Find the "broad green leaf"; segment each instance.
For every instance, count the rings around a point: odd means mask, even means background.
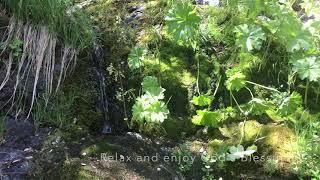
[[[235,90],[238,91],[244,87],[246,83],[245,79],[246,77],[238,68],[235,68],[227,70],[226,75],[227,73],[228,80],[226,81],[226,85],[227,89],[231,91]]]
[[[144,78],[142,84],[141,83],[142,87],[143,93],[145,93],[149,94],[158,100],[159,99],[163,99],[164,97],[164,93],[165,89],[164,89],[160,86],[156,77],[150,76],[148,76]]]
[[[267,29],[272,32],[275,36],[274,37],[277,41],[285,46],[288,52],[293,52],[303,50],[308,50],[314,47],[314,40],[312,35],[309,30],[305,28],[303,24],[291,7],[286,7],[289,5],[281,5],[278,3],[268,3],[268,10],[267,8],[268,16],[274,20],[269,20],[263,23]]]
[[[265,111],[268,110],[270,105],[268,104],[264,100],[256,98],[254,98],[248,103],[251,107],[251,114],[256,115],[261,115],[267,112]]]
[[[128,57],[128,65],[131,70],[134,70],[140,68],[143,62],[142,62],[146,53],[147,52],[145,48],[139,47],[134,47],[131,51]]]
[[[139,98],[137,98],[135,103],[132,108],[133,116],[133,118],[134,120],[143,122],[147,114],[147,113],[144,108],[145,106],[143,105],[143,101]]]
[[[248,14],[250,18],[254,18],[258,16],[260,12],[264,10],[264,0],[245,0],[243,1],[242,1],[244,6],[248,9]]]
[[[223,115],[219,112],[214,111],[202,110],[198,110],[197,113],[197,115],[193,116],[192,121],[195,125],[201,125],[211,127],[217,127],[219,122],[223,119]]]
[[[268,109],[266,112],[266,113],[269,117],[271,119],[274,121],[279,122],[287,120],[283,117],[281,117],[281,116],[276,110],[272,109]]]
[[[133,120],[137,121],[142,123],[147,122],[161,123],[166,119],[167,119],[169,112],[165,103],[161,101],[157,100],[151,96],[147,95],[140,96],[142,97],[137,98],[135,103],[132,109],[133,115]]]
[[[294,72],[298,73],[299,77],[303,80],[308,79],[308,80],[316,82],[317,81],[320,79],[320,62],[316,60],[318,59],[315,57],[308,57],[306,58],[297,60],[292,63],[293,64],[293,68],[292,68]]]
[[[150,105],[150,107],[146,110],[149,112],[147,118],[147,123],[148,121],[153,122],[158,122],[160,123],[164,122],[165,119],[167,119],[169,112],[165,103],[161,101],[158,101]]]
[[[207,95],[202,95],[198,96],[194,96],[191,102],[196,105],[199,106],[201,106],[202,107],[211,105],[211,103],[214,98],[213,96]]]
[[[250,52],[251,51],[255,50],[253,49],[260,50],[263,42],[264,41],[266,40],[265,34],[260,26],[244,24],[236,27],[235,30],[237,41],[236,39],[236,44],[243,49],[244,49]]]
[[[168,117],[169,111],[166,104],[162,101],[160,100],[164,99],[164,93],[162,93],[166,90],[164,89],[160,86],[156,77],[150,76],[148,76],[143,79],[142,86],[143,92],[144,94],[140,97],[137,98],[135,103],[132,109],[133,119],[133,120],[138,122],[142,124],[150,122],[157,123],[162,123]]]
[[[247,13],[250,18],[255,18],[260,12],[264,10],[264,1],[262,0],[246,0],[242,1],[236,0],[228,0],[227,2],[227,6],[231,7],[233,9],[239,9],[241,11],[245,11],[249,12]]]
[[[173,6],[169,11],[166,17],[165,18],[166,23],[168,27],[168,31],[173,37],[174,41],[178,42],[181,41],[185,43],[187,43],[193,40],[194,40],[198,33],[199,25],[201,19],[197,13],[195,6],[188,2],[180,2],[180,1],[173,5]]]
[[[278,113],[282,116],[287,116],[297,111],[297,109],[301,107],[302,105],[302,98],[300,94],[296,92],[293,92],[291,95],[285,98],[284,98],[282,102],[278,108]]]

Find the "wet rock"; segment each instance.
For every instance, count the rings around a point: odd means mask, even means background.
[[[33,159],[34,155],[41,146],[44,138],[48,134],[48,129],[40,129],[36,135],[34,125],[29,120],[25,120],[25,118],[20,118],[16,119],[12,117],[7,117],[4,124],[6,131],[4,135],[4,141],[1,145],[0,150],[0,173],[1,179],[9,179],[7,180],[16,179],[14,180],[26,179],[28,174],[33,171],[34,167]]]
[[[34,136],[34,132],[35,130],[33,125],[28,121],[22,120],[24,119],[16,120],[13,118],[7,118],[5,121],[5,126],[6,132],[4,138],[5,136],[5,145],[6,147],[15,148],[22,150],[29,147],[28,146],[31,144],[32,138],[30,137]]]
[[[150,143],[151,141],[151,140],[147,138],[142,136],[141,134],[133,132],[127,132],[127,134],[126,135],[137,140]]]
[[[124,21],[125,23],[125,24],[134,26],[134,27],[138,26],[138,22],[142,20],[143,19],[145,7],[143,6],[132,6],[128,8],[128,10],[129,14],[127,16]]]
[[[12,149],[7,149],[7,152],[0,152],[0,171],[1,179],[16,179],[14,180],[26,179],[26,177],[28,173],[32,168],[33,167],[32,162],[28,161],[24,156],[24,155],[23,151],[20,151]]]

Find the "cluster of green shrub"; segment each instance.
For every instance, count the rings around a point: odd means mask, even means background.
[[[308,159],[299,161],[294,168],[296,173],[302,176],[308,176],[319,178],[319,153],[319,101],[320,68],[319,49],[319,20],[311,19],[306,23],[301,20],[298,12],[294,8],[298,2],[292,1],[222,1],[222,7],[196,6],[190,1],[168,1],[163,22],[166,26],[159,31],[163,41],[168,40],[180,46],[192,49],[196,66],[195,92],[191,102],[196,108],[196,114],[192,118],[192,122],[196,125],[211,128],[218,128],[228,122],[246,121],[250,119],[266,119],[270,122],[275,122],[285,124],[296,132],[302,149],[298,150],[299,155],[305,154]],[[149,63],[144,56],[150,56],[151,52],[161,52],[163,43],[159,42],[157,50],[153,49],[147,53],[137,53],[137,47],[132,50],[128,60],[129,67],[140,67],[140,64]],[[208,58],[212,64],[212,70],[207,75],[215,80],[214,88],[209,88],[198,82],[205,80],[200,74],[207,73],[206,69],[202,69],[200,55]],[[161,75],[155,74],[162,83],[162,75],[166,76],[161,57],[156,53],[152,55],[158,57],[158,65],[154,64]],[[305,10],[305,16],[313,16],[307,13],[316,11],[316,7],[309,6],[316,1],[309,1],[298,5]],[[228,92],[221,98],[230,100],[222,103],[213,108],[213,104],[218,101],[218,96],[222,92]],[[134,114],[148,112],[137,109],[135,105],[131,112]],[[139,121],[145,125],[151,121]],[[241,136],[239,144],[245,143]],[[313,163],[312,169],[307,162]],[[133,120],[140,119],[134,115]],[[169,101],[176,101],[172,97]],[[157,121],[160,125],[162,121]],[[142,48],[148,49],[148,46]]]

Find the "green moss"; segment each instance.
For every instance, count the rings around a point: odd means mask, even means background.
[[[71,180],[75,179],[80,180],[89,180],[87,179],[94,180],[98,180],[99,178],[94,172],[90,170],[90,168],[81,165],[81,163],[80,159],[76,159],[70,159],[65,161],[60,172],[60,179]]]
[[[214,155],[215,154],[222,154],[226,152],[227,152],[228,149],[230,144],[229,144],[226,142],[222,140],[216,139],[209,141],[208,146],[208,154]]]
[[[70,128],[78,132],[78,128],[74,126],[76,126],[96,132],[98,130],[102,127],[103,121],[102,123],[103,117],[101,111],[97,107],[97,100],[99,100],[99,93],[96,87],[96,80],[92,78],[92,70],[88,67],[91,67],[90,62],[86,61],[79,61],[74,73],[67,80],[64,84],[63,91],[69,94],[73,93],[74,99],[71,107],[67,109],[71,116],[71,120],[74,124]],[[71,133],[73,131],[68,131]],[[65,129],[68,130],[68,128]]]
[[[244,126],[244,123],[237,124],[233,124],[228,126],[222,127],[224,128],[219,128],[220,131],[223,136],[230,138],[229,141],[234,143],[235,144],[239,143],[241,140],[241,136],[243,135],[242,143],[249,143],[247,144],[253,143],[256,139],[260,137],[260,133],[262,128],[262,125],[256,121],[254,120],[249,120],[251,121],[246,121]]]
[[[62,134],[61,134],[63,138],[64,139],[68,141],[78,141],[82,138],[88,136],[89,132],[88,127],[84,126],[81,126],[74,124],[73,125],[63,128]]]
[[[254,144],[258,145],[258,151],[265,156],[273,156],[279,163],[282,167],[286,167],[288,162],[292,162],[296,154],[295,153],[297,148],[296,137],[295,133],[290,129],[282,125],[272,125],[274,124],[266,125],[262,125],[255,121],[247,121],[245,125],[244,131],[244,135],[242,140],[242,144],[250,145]],[[233,124],[233,125],[222,128],[219,129],[223,136],[230,138],[222,143],[226,143],[230,145],[235,145],[239,143],[241,139],[241,136],[243,132],[243,126],[240,124]],[[217,143],[217,142],[213,143],[213,149]]]
[[[171,139],[180,139],[184,137],[185,135],[192,134],[195,130],[194,126],[190,120],[186,118],[178,117],[172,117],[164,121],[162,125],[165,130],[166,134],[167,137]]]
[[[163,41],[162,45],[159,49],[160,54],[156,57],[148,57],[144,62],[145,67],[144,70],[144,74],[149,75],[157,75],[161,80],[161,84],[166,90],[166,97],[169,101],[168,106],[171,113],[175,113],[176,116],[187,117],[189,113],[188,109],[190,105],[189,102],[191,99],[192,94],[191,92],[192,86],[196,83],[197,75],[197,61],[195,58],[195,53],[192,49],[176,45],[168,41]],[[199,81],[201,89],[206,89],[208,86],[208,80],[213,69],[213,64],[209,61],[207,57],[202,55],[198,55],[200,62],[200,69],[201,71]]]
[[[81,153],[82,154],[86,154],[86,156],[91,156],[100,157],[101,153],[114,152],[120,149],[121,147],[117,145],[112,144],[105,140],[103,140],[101,141],[96,143],[82,148]]]
[[[280,125],[267,125],[265,126],[264,126],[261,133],[264,138],[260,143],[259,141],[260,147],[260,151],[258,147],[258,149],[262,154],[266,156],[273,156],[278,162],[280,168],[285,169],[291,168],[290,165],[294,160],[295,159],[298,146],[297,145],[297,138],[295,134],[290,128]]]

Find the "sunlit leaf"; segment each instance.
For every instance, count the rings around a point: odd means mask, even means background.
[[[147,95],[140,96],[142,97],[137,98],[135,103],[132,109],[133,115],[133,120],[143,123],[146,122],[161,123],[166,119],[168,118],[169,111],[165,103],[161,101],[157,100],[151,96]]]
[[[155,98],[158,99],[163,99],[164,97],[164,93],[165,89],[162,88],[158,82],[157,78],[152,76],[148,76],[144,78],[142,84],[141,83],[143,92],[149,94]]]
[[[303,80],[307,79],[311,81],[318,81],[320,78],[320,62],[319,60],[318,62],[316,57],[306,57],[308,58],[300,59],[298,60],[293,62],[293,71],[297,73],[298,73],[299,77]]]
[[[267,112],[265,111],[268,110],[270,105],[271,104],[269,104],[265,101],[261,99],[255,98],[254,98],[248,103],[251,107],[251,114],[256,115],[261,115]]]
[[[223,119],[223,115],[219,112],[214,111],[202,110],[198,110],[197,113],[197,115],[193,116],[192,121],[192,122],[197,125],[201,125],[211,127],[217,127],[219,122]]]
[[[198,106],[202,106],[202,107],[211,105],[211,103],[214,98],[213,96],[205,95],[202,95],[198,96],[194,96],[191,102],[196,105]]]
[[[234,69],[230,69],[226,72],[228,79],[226,82],[226,86],[228,90],[232,91],[234,90],[238,91],[244,87],[246,83],[245,79],[246,77],[239,69],[235,68]]]
[[[236,42],[237,45],[243,49],[247,50],[248,51],[253,51],[254,49],[259,50],[260,50],[263,42],[264,41],[266,40],[265,34],[260,26],[244,24],[236,27],[235,31],[237,39]]]
[[[196,35],[197,36],[199,24],[201,20],[201,19],[197,13],[195,6],[190,3],[186,2],[180,2],[180,1],[173,5],[173,6],[169,11],[165,19],[168,29],[169,34],[171,34],[174,40],[174,41],[178,42],[181,41],[185,43],[189,42],[195,39]]]
[[[131,51],[128,57],[128,65],[131,70],[134,70],[140,68],[143,62],[142,62],[147,51],[145,51],[147,50],[141,47],[134,47]]]

